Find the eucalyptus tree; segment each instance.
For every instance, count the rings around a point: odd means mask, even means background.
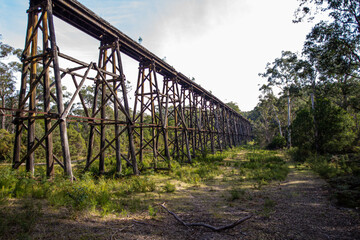
[[[0,41],[0,94],[1,108],[0,112],[1,120],[1,128],[6,129],[5,123],[6,121],[5,114],[4,110],[6,106],[6,103],[12,103],[11,97],[14,95],[15,89],[15,78],[14,73],[19,70],[19,64],[16,62],[9,62],[8,57],[12,55],[16,55],[20,52],[9,45],[5,44]],[[11,107],[11,105],[7,107]],[[0,37],[1,39],[1,34]]]
[[[269,88],[275,86],[281,89],[283,95],[285,95],[287,99],[287,137],[288,147],[291,147],[291,131],[290,127],[291,123],[291,90],[297,88],[298,82],[298,76],[296,71],[296,67],[298,63],[298,58],[296,54],[292,52],[288,51],[282,51],[282,54],[280,58],[276,58],[272,63],[267,64],[265,73],[258,74],[267,79]]]
[[[321,21],[314,26],[312,30],[307,36],[303,51],[309,60],[316,68],[320,75],[319,79],[321,79],[326,83],[330,83],[329,87],[336,82],[343,96],[342,108],[346,110],[348,106],[348,93],[353,88],[348,85],[353,85],[353,82],[360,79],[359,69],[360,65],[360,1],[356,0],[301,0],[300,5],[296,13],[296,21],[298,22],[308,18],[312,18],[320,11],[328,14],[328,19]]]
[[[258,97],[261,99],[268,101],[268,102],[273,113],[278,126],[279,132],[279,136],[282,137],[283,137],[282,125],[279,116],[279,111],[277,107],[276,106],[276,102],[277,100],[275,96],[274,95],[272,88],[265,84],[263,84],[261,88],[259,90],[261,91],[261,95]]]

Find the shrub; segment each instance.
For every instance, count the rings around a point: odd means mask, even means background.
[[[166,182],[165,186],[163,187],[165,192],[170,193],[175,192],[176,188],[176,187],[175,185],[170,183],[171,182]]]
[[[157,210],[152,206],[150,204],[148,208],[149,216],[153,218],[154,217],[157,215]]]
[[[282,148],[286,147],[286,141],[285,137],[278,135],[276,136],[275,136],[269,144],[268,143],[267,149],[273,150],[278,149],[284,149]]]
[[[13,146],[12,147],[13,139],[13,135],[8,132],[4,129],[0,129],[0,161],[10,161],[11,159],[12,150]]]

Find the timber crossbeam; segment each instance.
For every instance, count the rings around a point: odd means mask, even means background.
[[[36,152],[45,151],[47,171],[49,177],[54,176],[54,162],[59,163],[69,177],[73,179],[70,145],[68,134],[68,129],[81,126],[87,131],[87,153],[84,169],[89,169],[91,165],[98,164],[99,174],[106,173],[105,164],[110,155],[115,161],[116,174],[121,174],[124,160],[133,170],[134,175],[140,174],[139,169],[144,169],[145,160],[151,158],[152,169],[171,169],[171,159],[191,163],[194,157],[209,150],[213,153],[224,149],[242,144],[251,139],[251,126],[250,122],[199,85],[189,79],[164,61],[87,8],[76,0],[30,0],[25,45],[22,57],[23,63],[19,96],[19,104],[14,114],[15,136],[13,167],[18,168],[25,162],[27,171],[34,173]],[[97,62],[88,63],[66,54],[58,45],[55,32],[54,16],[99,41]],[[129,100],[129,86],[124,73],[122,59],[123,54],[139,62],[138,76],[135,88],[131,94],[135,97],[133,105]],[[54,137],[60,135],[62,157],[55,156],[53,143]],[[63,86],[70,84],[72,91],[66,101],[64,97]],[[39,123],[44,125],[44,131],[39,133],[35,130]],[[27,141],[23,140],[22,134],[27,134]],[[26,152],[22,150],[25,144]]]

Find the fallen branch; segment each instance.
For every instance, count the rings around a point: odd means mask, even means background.
[[[161,208],[162,207],[178,221],[183,225],[187,227],[201,226],[204,227],[208,228],[214,231],[221,231],[232,228],[244,222],[252,217],[252,215],[250,215],[241,219],[240,219],[229,225],[221,226],[222,227],[217,227],[204,223],[187,223],[182,220],[173,212],[167,209],[164,205],[165,204],[160,204]]]

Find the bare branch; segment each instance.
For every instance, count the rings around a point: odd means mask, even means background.
[[[182,220],[173,212],[167,209],[164,205],[164,203],[162,204],[158,204],[163,208],[170,214],[178,221],[183,225],[187,227],[191,227],[200,226],[208,228],[214,231],[221,231],[232,228],[244,222],[252,217],[252,215],[250,215],[241,219],[238,220],[231,224],[219,227],[217,227],[204,223],[187,223]]]

